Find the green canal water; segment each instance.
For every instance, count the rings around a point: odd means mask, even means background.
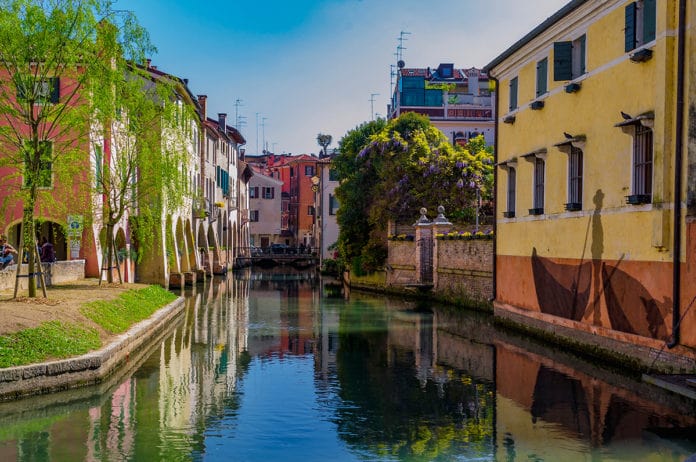
[[[684,461],[696,452],[696,404],[643,383],[634,378],[597,367],[568,354],[496,328],[488,315],[441,306],[344,291],[309,272],[246,271],[185,291],[186,311],[163,339],[154,339],[148,353],[132,359],[130,367],[105,385],[0,404],[0,461],[528,461]]]

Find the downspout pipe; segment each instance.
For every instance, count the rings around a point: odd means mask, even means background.
[[[499,139],[499,95],[498,78],[492,77],[489,72],[489,78],[493,80],[495,88],[494,129],[494,168],[493,195],[494,199],[493,204],[493,246],[492,271],[493,275],[492,288],[492,301],[497,300],[497,248],[498,232],[497,228],[498,206],[499,197],[497,197],[498,183],[498,169],[497,165],[498,161]]]
[[[673,299],[672,340],[665,345],[669,348],[673,348],[680,343],[680,330],[681,276],[681,226],[683,161],[684,127],[684,81],[686,26],[686,0],[680,0],[679,4],[677,64],[676,112],[675,129],[674,202],[673,211],[674,215],[673,224],[673,240],[674,244],[673,255]]]

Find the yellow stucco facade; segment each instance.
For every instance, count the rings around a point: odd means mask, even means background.
[[[538,321],[602,335],[613,340],[662,349],[669,343],[671,352],[691,360],[696,371],[696,307],[689,308],[694,292],[689,218],[685,201],[694,179],[687,148],[680,169],[684,183],[675,207],[675,155],[677,140],[688,148],[687,130],[676,133],[679,113],[689,125],[688,110],[679,111],[677,98],[679,85],[679,0],[574,0],[485,67],[497,81],[497,173],[496,312],[513,311]],[[685,28],[685,94],[696,95],[689,80],[689,56],[696,51],[693,2],[686,1]],[[679,336],[673,337],[675,259],[680,273]],[[675,208],[680,212],[678,258],[674,254]]]

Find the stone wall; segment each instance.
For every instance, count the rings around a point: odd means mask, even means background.
[[[434,260],[435,267],[434,276],[434,290],[444,296],[468,299],[474,301],[490,301],[493,297],[493,240],[453,240],[435,239]]]
[[[433,262],[433,291],[439,295],[479,302],[489,302],[493,296],[493,240],[456,240],[434,239]],[[390,241],[388,243],[387,277],[386,281],[388,286],[404,286],[418,283],[417,262],[419,257],[417,243],[413,241]]]
[[[42,263],[45,278],[47,286],[80,280],[85,278],[85,260],[71,260],[69,261],[58,261],[54,263]],[[11,265],[0,272],[0,290],[13,289],[15,284],[17,265]],[[27,290],[28,281],[28,277],[20,277],[19,284],[20,289]],[[28,265],[22,263],[21,274],[24,275],[28,274]]]
[[[414,241],[390,241],[388,243],[387,277],[387,285],[403,285],[416,283],[416,269],[417,247]]]

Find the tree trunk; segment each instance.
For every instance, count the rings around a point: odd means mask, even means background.
[[[114,237],[113,235],[114,225],[110,223],[107,223],[106,228],[106,244],[107,248],[106,255],[107,281],[109,283],[113,283],[113,273],[112,269],[115,265],[113,263],[116,258],[113,252],[114,244]],[[115,262],[118,264],[118,261]]]
[[[30,275],[28,278],[28,297],[35,298],[37,295],[36,291],[37,287],[34,275],[36,268],[35,262],[36,256],[36,237],[34,217],[34,201],[30,198],[23,211],[22,232],[22,244],[28,257],[28,274]],[[22,265],[22,262],[18,260],[18,265]]]

